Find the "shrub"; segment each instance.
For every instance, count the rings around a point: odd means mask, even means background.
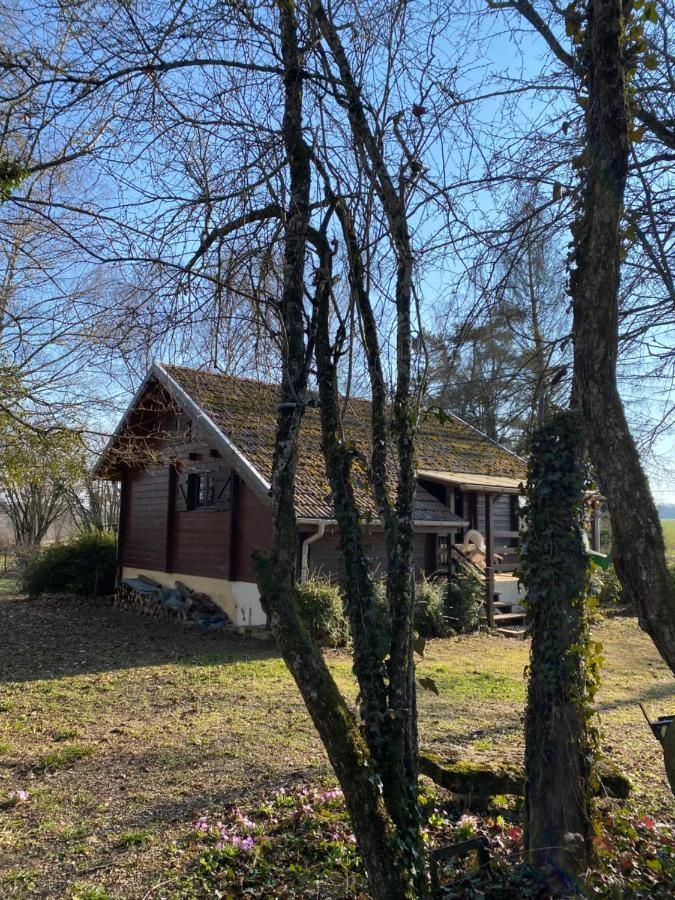
[[[434,582],[424,578],[416,585],[415,628],[422,637],[442,637],[448,635],[449,627],[446,618],[445,599],[443,587]]]
[[[313,574],[306,582],[297,584],[297,597],[300,615],[311,634],[320,646],[345,646],[349,639],[349,628],[344,612],[343,598],[338,586],[329,579]]]
[[[102,532],[88,532],[79,535],[69,541],[43,549],[27,564],[22,577],[23,589],[32,597],[45,593],[74,593],[92,597],[113,593],[115,586],[116,562],[116,543],[114,534]]]
[[[472,573],[463,567],[460,567],[457,573],[446,585],[445,598],[445,612],[450,628],[459,633],[467,633],[477,630],[480,622],[484,599],[484,587],[480,580]]]
[[[615,571],[613,564],[602,575],[601,586],[598,595],[598,600],[601,607],[612,606],[621,606],[624,602],[622,586]]]

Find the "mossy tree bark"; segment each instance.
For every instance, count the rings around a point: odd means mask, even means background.
[[[587,561],[582,538],[582,524],[584,497],[583,430],[580,414],[574,410],[556,414],[533,438],[528,467],[525,516],[528,528],[521,545],[521,569],[528,596],[527,617],[532,640],[526,719],[526,778],[525,797],[526,843],[532,862],[546,874],[553,892],[567,894],[574,886],[575,880],[592,859],[591,776],[592,750],[588,729],[590,682],[587,666],[588,635],[584,607]]]
[[[283,129],[290,183],[290,199],[285,219],[285,243],[282,296],[279,304],[284,362],[271,485],[274,542],[271,556],[256,555],[255,565],[262,603],[286,663],[295,680],[341,784],[375,900],[411,900],[425,892],[417,889],[419,869],[411,865],[411,852],[385,798],[384,781],[385,769],[377,764],[387,756],[386,727],[378,737],[376,728],[387,708],[383,661],[370,668],[373,654],[367,645],[373,636],[367,628],[358,633],[359,641],[355,655],[364,697],[364,735],[338,689],[319,650],[299,617],[296,602],[296,572],[298,533],[295,511],[295,490],[298,443],[306,397],[310,361],[312,357],[319,307],[318,302],[307,326],[304,304],[306,244],[310,227],[310,151],[304,140],[302,115],[303,79],[295,6],[290,0],[278,0],[285,93]],[[353,616],[374,598],[367,574],[362,565],[352,586]],[[366,556],[356,542],[353,557],[363,562]],[[324,298],[320,282],[317,299]]]
[[[618,351],[619,289],[622,252],[621,220],[628,165],[630,116],[625,51],[627,40],[621,0],[594,0],[588,4],[586,36],[581,58],[587,77],[589,100],[586,112],[585,180],[582,213],[575,232],[574,259],[576,266],[570,283],[573,302],[574,371],[578,397],[585,416],[590,453],[612,520],[615,567],[620,580],[637,608],[640,624],[648,632],[668,666],[675,672],[675,583],[668,571],[663,536],[657,511],[627,421],[617,385],[616,368]]]
[[[337,386],[337,348],[332,346],[329,331],[330,283],[328,250],[320,267],[326,286],[320,307],[316,354],[321,396],[323,445],[348,579],[348,605],[355,647],[355,669],[361,688],[365,731],[382,783],[384,800],[408,860],[418,897],[428,891],[417,794],[418,752],[414,650],[414,503],[416,487],[414,444],[417,411],[412,382],[412,258],[404,184],[395,185],[384,156],[382,140],[378,140],[369,121],[354,74],[335,25],[320,0],[313,0],[311,10],[329,53],[323,68],[337,95],[344,95],[357,160],[367,175],[380,204],[396,266],[396,388],[392,403],[388,405],[375,318],[366,286],[359,242],[346,202],[327,191],[337,213],[348,253],[350,294],[361,321],[372,394],[370,481],[385,535],[387,558],[387,595],[389,634],[381,630],[366,641],[376,611],[370,569],[360,538],[361,522],[351,487],[351,454],[342,437]],[[395,499],[390,496],[390,476],[396,480]]]

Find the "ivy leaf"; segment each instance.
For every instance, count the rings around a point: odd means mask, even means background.
[[[644,19],[649,22],[656,24],[658,21],[658,16],[656,8],[656,3],[651,0],[645,4],[644,11]]]
[[[420,657],[424,657],[425,648],[426,644],[426,640],[423,636],[417,635],[414,641],[413,646],[414,650]]]
[[[655,53],[647,53],[643,58],[643,62],[646,69],[651,70],[656,70],[658,66],[658,62],[657,57]]]
[[[432,692],[438,696],[440,696],[439,692],[438,687],[434,679],[428,676],[418,678],[419,685],[423,688]]]

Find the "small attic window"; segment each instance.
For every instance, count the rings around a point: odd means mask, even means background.
[[[165,428],[167,435],[177,435],[180,431],[180,417],[175,414],[169,414],[165,421]]]
[[[187,482],[187,509],[192,510],[213,508],[215,504],[215,488],[212,474],[207,472],[189,474]]]

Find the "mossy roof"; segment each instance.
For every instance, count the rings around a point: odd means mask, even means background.
[[[258,381],[172,365],[162,365],[163,369],[200,408],[267,482],[271,482],[271,475],[279,396],[279,386]],[[416,446],[418,469],[488,475],[525,479],[525,465],[523,460],[452,415],[442,420],[424,411],[420,418]],[[306,411],[301,428],[296,489],[297,516],[309,518],[332,518],[332,506],[321,447],[321,428],[319,410],[311,406]],[[345,436],[357,449],[354,465],[355,492],[364,516],[376,515],[367,475],[367,462],[369,457],[371,401],[362,399],[350,399],[344,418]],[[448,508],[420,489],[415,518],[431,522],[451,519]]]

